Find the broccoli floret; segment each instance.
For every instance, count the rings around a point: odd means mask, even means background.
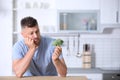
[[[53,43],[53,46],[61,46],[62,45],[64,41],[60,39],[55,39],[57,40],[53,41],[52,45]]]

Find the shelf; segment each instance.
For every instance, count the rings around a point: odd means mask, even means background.
[[[65,31],[74,32],[98,32],[100,24],[99,23],[99,11],[97,10],[71,10],[69,11],[58,11],[58,21],[59,31],[62,32],[67,32]]]
[[[29,11],[37,11],[35,10],[40,11],[55,11],[57,9],[42,9],[36,8],[28,9],[22,8],[24,9],[14,8],[11,10],[16,11],[26,11],[24,10]]]

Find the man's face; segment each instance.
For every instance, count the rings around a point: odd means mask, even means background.
[[[35,26],[31,28],[27,27],[26,27],[22,30],[22,34],[24,38],[29,38],[35,41],[33,42],[37,45],[39,45],[40,41],[40,32],[38,26]]]

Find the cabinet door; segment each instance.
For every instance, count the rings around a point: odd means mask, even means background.
[[[100,7],[101,15],[101,23],[104,24],[116,24],[117,22],[117,13],[118,9],[117,11],[118,7],[118,0],[101,0],[100,5],[101,3]]]
[[[57,9],[67,10],[65,9],[70,10],[74,9],[75,11],[75,9],[80,10],[94,10],[99,9],[99,0],[56,0],[56,3]]]
[[[104,72],[103,76],[103,80],[120,80],[120,78],[117,73],[107,73],[105,74]]]

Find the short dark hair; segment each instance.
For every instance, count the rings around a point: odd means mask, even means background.
[[[21,28],[25,28],[26,26],[31,28],[32,27],[36,26],[37,24],[38,26],[37,20],[35,18],[28,16],[29,17],[24,17],[21,21]]]

